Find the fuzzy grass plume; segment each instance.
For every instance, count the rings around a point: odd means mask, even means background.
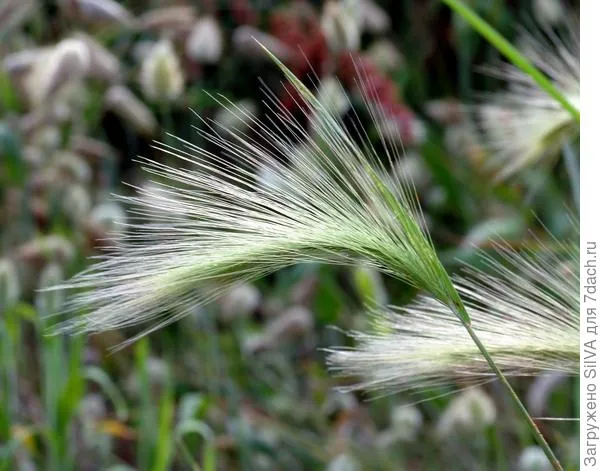
[[[505,245],[497,245],[497,257],[485,256],[485,271],[467,267],[464,274],[455,279],[455,285],[464,302],[472,321],[472,327],[502,372],[508,376],[524,376],[549,371],[577,374],[579,370],[579,249],[576,243],[553,241],[552,246],[518,252]],[[424,295],[408,306],[373,312],[373,330],[369,333],[353,333],[357,346],[352,349],[333,349],[328,360],[332,368],[343,375],[361,378],[361,382],[350,389],[363,388],[383,393],[398,391],[412,392],[452,384],[461,379],[471,384],[490,380],[492,374],[487,363],[461,323],[449,315],[448,308],[434,298]]]
[[[488,164],[499,180],[512,176],[520,170],[543,159],[552,159],[559,155],[563,144],[578,135],[579,123],[572,113],[541,88],[531,77],[513,64],[506,64],[501,67],[488,69],[490,74],[505,81],[509,87],[506,91],[493,94],[487,97],[485,102],[474,107],[483,133],[483,139],[491,151]],[[524,32],[521,36],[519,49],[539,70],[543,72],[562,95],[576,111],[580,109],[580,72],[578,27],[570,22],[567,27],[567,32],[561,35],[548,29],[530,33]]]
[[[270,122],[263,123],[221,98],[217,98],[242,120],[250,120],[263,137],[261,141],[243,132],[200,118],[205,126],[197,132],[217,150],[210,151],[172,136],[173,144],[156,144],[176,165],[169,165],[146,159],[140,160],[146,170],[156,177],[152,189],[140,189],[137,197],[122,198],[132,206],[134,215],[142,218],[101,261],[60,288],[85,291],[74,294],[66,310],[71,312],[88,311],[63,325],[66,331],[96,332],[147,322],[155,329],[186,314],[185,306],[207,302],[235,283],[257,278],[286,266],[305,261],[320,261],[330,263],[354,263],[359,259],[427,291],[448,306],[462,306],[461,302],[427,235],[422,229],[421,212],[412,191],[396,177],[383,179],[385,162],[378,159],[363,129],[352,130],[360,136],[359,141],[353,140],[335,113],[328,109],[282,64],[273,57],[294,87],[292,97],[310,120],[312,130],[308,131],[271,95],[268,101],[273,113]],[[399,156],[396,147],[387,146],[384,157],[390,161]],[[254,177],[257,167],[267,172],[271,178],[261,180]],[[303,142],[301,156],[296,158],[299,141]],[[370,107],[375,122],[378,108]],[[280,156],[286,156],[291,162],[283,162]],[[466,320],[462,310],[454,310]]]

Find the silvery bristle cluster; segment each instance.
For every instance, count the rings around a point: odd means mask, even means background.
[[[473,328],[505,375],[524,376],[549,371],[577,374],[579,367],[579,303],[578,244],[554,241],[551,245],[519,253],[504,245],[498,245],[496,257],[487,257],[485,272],[468,267],[463,274],[454,280],[471,318]],[[408,306],[373,312],[373,329],[368,333],[361,332],[353,333],[356,343],[355,348],[331,350],[329,360],[331,367],[343,375],[360,379],[352,388],[365,388],[384,393],[395,391],[411,392],[454,384],[471,385],[494,379],[487,363],[460,322],[449,316],[449,309],[430,296],[424,295]]]

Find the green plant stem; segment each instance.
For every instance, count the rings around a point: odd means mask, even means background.
[[[525,407],[510,384],[507,379],[497,366],[489,353],[473,329],[470,323],[462,323],[476,345],[486,360],[492,370],[504,386],[508,392],[510,397],[527,424],[534,437],[543,450],[553,467],[557,471],[564,471],[560,463]]]
[[[499,33],[473,10],[460,0],[441,0],[447,5],[460,15],[480,34],[485,38],[501,53],[517,67],[527,74],[545,91],[568,111],[579,124],[580,121],[580,113],[578,109],[570,103],[545,75],[536,68],[531,61],[522,54]]]

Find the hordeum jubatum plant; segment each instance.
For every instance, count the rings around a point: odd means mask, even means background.
[[[488,95],[474,110],[482,130],[482,137],[490,152],[487,164],[499,180],[513,176],[524,168],[543,161],[553,162],[566,144],[579,135],[579,123],[575,117],[544,90],[527,74],[511,63],[502,66],[487,68],[490,74],[504,81],[507,86],[506,90]],[[521,33],[518,43],[519,51],[544,73],[566,100],[579,112],[580,106],[580,71],[578,26],[572,21],[567,21],[565,32],[557,33],[546,27],[538,31]]]
[[[69,289],[94,288],[72,296],[68,309],[72,311],[87,310],[88,314],[65,323],[66,330],[94,332],[152,321],[154,326],[175,320],[168,314],[174,307],[209,301],[231,286],[269,273],[292,264],[308,261],[349,264],[362,261],[431,293],[465,322],[469,322],[457,292],[440,261],[426,232],[418,204],[411,190],[396,177],[383,180],[384,166],[364,137],[361,145],[348,135],[337,115],[324,106],[283,64],[279,63],[287,78],[294,84],[305,113],[310,117],[312,132],[306,131],[278,101],[272,98],[273,121],[268,126],[259,122],[242,108],[237,108],[241,120],[250,119],[266,139],[260,143],[235,127],[226,129],[216,122],[202,121],[213,130],[198,129],[201,135],[220,150],[213,152],[173,137],[180,145],[157,144],[158,148],[181,163],[182,167],[172,167],[147,159],[141,161],[147,170],[158,178],[151,189],[139,189],[139,196],[123,199],[133,207],[133,228],[104,259],[76,277],[65,287]],[[269,171],[271,178],[256,180],[256,168]],[[388,146],[385,160],[397,157],[397,149]],[[135,224],[135,217],[152,219],[151,223]],[[289,165],[281,162],[281,155],[294,156]],[[297,139],[303,140],[302,153],[297,150]],[[227,103],[231,112],[236,105]]]
[[[529,376],[549,371],[577,375],[579,370],[579,247],[577,243],[552,240],[540,246],[538,241],[528,249],[516,251],[505,243],[498,243],[493,255],[483,255],[485,268],[479,269],[466,266],[462,274],[454,278],[454,284],[464,302],[478,336],[502,372],[508,376]],[[413,391],[449,385],[461,378],[469,387],[494,378],[489,366],[468,334],[446,306],[430,295],[423,295],[410,305],[372,311],[373,328],[370,333],[357,332],[353,334],[357,345],[352,349],[334,349],[329,359],[333,368],[344,374],[362,378],[363,382],[355,386],[384,393],[392,391]]]
[[[310,261],[339,264],[363,263],[400,279],[429,294],[431,316],[422,316],[424,331],[438,327],[448,332],[461,331],[457,346],[476,368],[477,373],[488,374],[485,362],[508,389],[535,436],[557,469],[561,467],[472,325],[471,315],[463,300],[491,295],[489,288],[477,295],[478,286],[452,280],[435,252],[412,188],[397,175],[385,176],[385,167],[398,158],[399,150],[382,139],[383,155],[377,155],[364,130],[358,128],[351,137],[337,114],[322,103],[282,63],[272,56],[295,89],[289,93],[310,124],[308,131],[272,94],[268,100],[273,114],[266,124],[238,108],[240,119],[251,121],[263,139],[246,134],[243,127],[224,128],[216,122],[200,118],[204,126],[197,132],[217,150],[211,151],[171,135],[172,144],[155,145],[182,166],[172,166],[142,158],[145,169],[157,178],[151,189],[139,189],[139,196],[122,198],[133,207],[130,229],[101,261],[58,288],[76,291],[67,306],[68,313],[87,312],[64,323],[62,330],[89,333],[146,323],[145,334],[185,315],[190,306],[206,303],[232,287],[293,264]],[[419,350],[438,347],[435,334],[405,338],[414,344],[423,343]],[[358,365],[369,360],[358,346],[355,365],[342,364],[353,372],[363,373]],[[519,292],[526,299],[505,297],[497,302],[521,304],[530,301],[531,293]],[[381,122],[377,105],[366,102],[374,122]],[[531,329],[539,328],[545,347],[551,346],[544,337],[546,324],[532,322]],[[455,361],[448,338],[440,355]],[[472,314],[482,318],[481,325],[486,326],[486,308],[471,309]],[[384,375],[389,366],[376,360],[369,365]],[[391,350],[389,361],[402,363],[402,350]],[[414,370],[415,378],[429,381],[431,374]],[[216,96],[231,112],[236,105]],[[466,349],[465,338],[471,338],[476,348]],[[269,178],[256,179],[257,170],[269,174]],[[522,358],[528,359],[530,351],[524,347]],[[418,331],[418,321],[413,316],[414,332]],[[369,89],[368,80],[358,88]],[[484,364],[476,352],[483,354]],[[495,351],[502,357],[507,352]]]

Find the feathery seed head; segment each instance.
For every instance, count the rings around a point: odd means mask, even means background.
[[[579,126],[569,112],[537,86],[531,78],[514,66],[506,65],[500,69],[491,71],[494,76],[506,80],[509,85],[508,90],[491,96],[490,101],[474,107],[479,114],[484,138],[491,151],[490,168],[496,172],[498,180],[506,178],[523,168],[544,158],[554,158],[558,153],[563,143],[578,134]],[[520,49],[541,71],[545,73],[558,89],[575,108],[580,109],[580,81],[579,42],[576,27],[571,25],[568,37],[560,39],[556,33],[544,32],[548,39],[542,40],[529,33],[523,36]]]
[[[455,286],[463,299],[472,321],[472,327],[505,375],[530,375],[546,371],[557,371],[575,375],[579,368],[579,302],[578,247],[566,242],[555,242],[556,246],[553,250],[547,248],[539,253],[518,253],[499,245],[501,260],[487,259],[489,272],[468,268],[466,274],[455,279]],[[493,376],[488,365],[459,321],[449,315],[449,309],[431,296],[421,296],[413,304],[376,313],[374,330],[370,333],[353,333],[357,345],[352,349],[333,349],[329,359],[332,368],[348,376],[359,376],[363,382],[352,388],[365,388],[381,392],[398,391],[414,391],[451,384],[459,377],[482,383]]]
[[[179,147],[157,143],[156,147],[180,162],[181,167],[172,167],[156,161],[141,159],[146,169],[157,178],[152,192],[141,188],[137,197],[122,197],[133,209],[130,230],[102,261],[75,277],[65,288],[89,291],[73,295],[67,310],[71,312],[87,310],[88,314],[72,320],[65,329],[91,332],[116,328],[152,320],[154,329],[185,314],[186,310],[174,308],[211,301],[228,288],[292,264],[308,261],[350,264],[360,260],[428,291],[467,321],[460,300],[427,235],[423,233],[418,222],[421,213],[411,191],[394,176],[388,184],[378,176],[385,164],[377,158],[363,133],[360,143],[351,138],[337,116],[328,109],[277,59],[271,56],[295,88],[313,130],[312,135],[271,95],[271,117],[266,124],[251,116],[253,126],[265,138],[260,142],[235,128],[224,130],[211,120],[199,118],[209,129],[198,129],[199,134],[220,150],[213,152],[174,137]],[[284,185],[257,182],[253,169],[266,166]],[[303,158],[294,159],[289,165],[281,161],[280,155],[292,155],[298,140],[303,141]],[[384,157],[390,163],[398,154],[396,147],[387,145]],[[236,108],[243,120],[250,118],[242,108]]]

